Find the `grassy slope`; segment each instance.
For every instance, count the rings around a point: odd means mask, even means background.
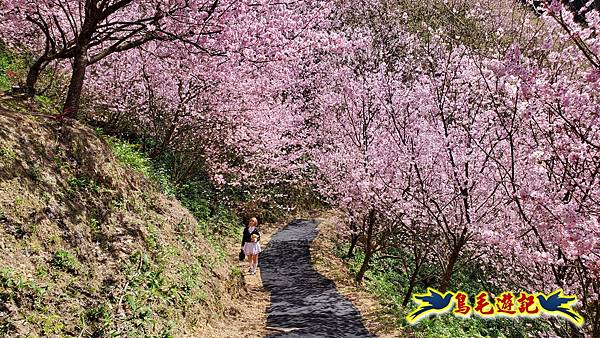
[[[20,106],[0,98],[0,249],[3,254],[0,258],[0,336],[145,336],[190,336],[210,320],[223,315],[223,297],[237,292],[243,282],[239,270],[229,267],[222,251],[214,250],[191,214],[175,200],[162,194],[160,189],[141,174],[125,167],[116,159],[106,141],[96,135],[92,129],[72,121],[62,123],[39,116],[33,116]]]

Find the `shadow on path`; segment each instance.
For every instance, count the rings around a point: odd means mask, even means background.
[[[268,310],[267,326],[292,331],[281,333],[272,334],[267,337],[373,337],[364,326],[361,315],[348,299],[344,297],[337,291],[333,282],[318,273],[310,264],[309,244],[315,237],[317,233],[316,229],[317,222],[310,220],[294,220],[285,228],[272,237],[259,262],[263,284],[271,293],[271,305]]]

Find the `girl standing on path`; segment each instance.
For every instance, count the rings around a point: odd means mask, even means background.
[[[255,274],[258,263],[258,254],[262,251],[259,242],[260,238],[260,234],[257,227],[258,223],[257,219],[254,217],[250,219],[248,225],[244,229],[242,243],[242,248],[245,254],[248,258],[249,264],[250,264],[248,272],[251,274]]]

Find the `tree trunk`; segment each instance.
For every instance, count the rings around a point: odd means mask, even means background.
[[[29,97],[33,97],[36,93],[35,86],[43,69],[45,68],[44,65],[45,61],[44,58],[39,58],[30,68],[27,75],[26,82],[24,90],[25,94]]]
[[[409,281],[409,285],[404,297],[402,304],[402,306],[406,307],[408,303],[413,292],[416,280],[417,273],[416,269],[412,274]]]
[[[458,260],[462,245],[459,245],[454,247],[447,264],[444,270],[442,278],[440,282],[439,291],[442,292],[446,292],[447,289],[451,280],[454,268]]]
[[[350,247],[346,256],[348,258],[353,258],[354,256],[354,250],[358,241],[358,235],[356,234],[352,234],[351,237],[351,242]]]
[[[151,158],[156,158],[162,156],[165,152],[166,151],[169,144],[172,141],[173,135],[177,126],[178,120],[179,119],[177,115],[176,115],[173,122],[171,124],[163,138],[162,142],[158,145],[153,148],[149,156]]]
[[[415,261],[415,268],[413,271],[409,280],[409,285],[402,303],[403,306],[406,307],[414,290],[414,289],[416,282],[417,277],[419,274],[422,264],[422,263]]]
[[[76,53],[74,60],[72,74],[67,95],[61,116],[62,117],[74,117],[78,110],[79,110],[80,100],[83,88],[88,61],[87,56],[87,46],[82,46]]]
[[[367,234],[365,246],[365,257],[362,264],[360,269],[356,277],[356,282],[361,283],[368,268],[371,259],[373,254],[373,248],[372,244],[373,238],[373,234],[376,218],[375,210],[372,209],[369,213],[367,228]]]
[[[590,314],[589,319],[592,323],[591,337],[600,337],[600,301],[597,300],[592,302],[593,305],[589,308],[595,308],[595,314],[593,315]]]
[[[363,262],[359,271],[356,277],[356,282],[361,283],[368,268],[369,264],[370,261],[372,257],[372,253],[369,247],[369,250],[365,252],[365,256]]]

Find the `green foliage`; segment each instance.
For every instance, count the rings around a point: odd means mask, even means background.
[[[206,236],[216,236],[213,240],[212,244],[216,244],[216,237],[226,237],[237,236],[237,232],[238,226],[241,222],[239,216],[231,209],[220,203],[220,197],[210,181],[204,180],[196,180],[179,185],[176,190],[176,196],[181,202],[195,217],[198,222],[198,232]]]
[[[0,90],[5,91],[10,90],[11,86],[12,86],[11,81],[10,77],[6,75],[6,70],[8,70],[12,63],[10,59],[6,53],[2,52],[0,54]]]
[[[103,246],[106,244],[106,236],[103,234],[101,224],[97,217],[91,217],[89,221],[89,223],[91,238]]]
[[[174,196],[176,192],[173,184],[171,181],[170,175],[167,169],[157,166],[153,166],[150,178],[159,184],[163,191],[163,193],[169,196]]]
[[[180,185],[177,189],[176,196],[189,211],[199,220],[205,220],[211,217],[211,204],[212,190],[208,182],[198,181],[193,181]]]
[[[107,137],[107,141],[117,159],[126,167],[130,168],[144,175],[145,177],[150,178],[151,174],[151,162],[139,149],[139,145],[133,144],[119,139],[115,137]]]
[[[167,171],[163,168],[153,166],[152,162],[148,156],[140,150],[140,146],[114,137],[107,137],[106,139],[114,154],[117,158],[124,166],[140,173],[147,178],[159,184],[165,194],[172,196],[174,193],[174,189]],[[96,134],[102,134],[101,129],[96,129]]]
[[[23,197],[19,196],[16,196],[14,200],[14,204],[15,206],[19,206],[24,204],[25,200]]]
[[[61,104],[60,101],[55,98],[42,95],[34,95],[34,99],[36,103],[36,110],[39,112],[48,114],[52,115],[57,113],[60,109]]]
[[[35,110],[40,113],[53,115],[60,111],[62,104],[62,98],[64,94],[64,86],[68,78],[53,69],[48,68],[43,70],[38,81],[37,89],[41,91],[34,96]],[[32,60],[30,55],[9,50],[0,42],[0,91],[10,91],[14,85],[23,86]]]
[[[225,244],[226,239],[236,238],[241,238],[238,233],[240,227],[238,225],[240,224],[239,217],[231,210],[221,206],[214,210],[212,215],[206,219],[197,219],[198,225],[196,232],[208,242],[218,255],[218,258],[222,261],[227,255],[225,248],[226,242]]]
[[[100,187],[98,185],[95,181],[84,176],[79,177],[72,177],[66,180],[72,192],[73,191],[89,191],[94,193],[98,193],[100,191]]]
[[[43,278],[47,277],[49,274],[49,272],[46,266],[45,265],[41,265],[36,267],[36,276]]]
[[[240,268],[236,266],[232,266],[230,269],[230,276],[237,278],[239,278],[243,276],[243,274]]]
[[[209,234],[205,236],[205,238],[211,246],[217,253],[220,260],[224,260],[227,255],[227,253],[224,248],[224,243],[218,238],[213,235]]]
[[[66,250],[60,249],[55,252],[53,258],[50,263],[51,266],[58,269],[68,272],[72,274],[78,274],[80,268],[80,264],[75,256]]]
[[[40,167],[37,165],[33,165],[29,168],[28,173],[29,175],[32,180],[36,182],[40,181],[42,176],[41,175],[42,171]]]
[[[2,268],[0,271],[0,299],[3,301],[24,299],[25,298],[34,299],[41,297],[45,292],[45,288],[39,286],[32,281],[26,279],[12,269],[8,268]]]
[[[11,269],[3,267],[0,271],[0,304],[10,305],[18,310],[24,308],[42,309],[43,299],[46,293],[47,287],[42,287]],[[8,317],[0,318],[0,336],[5,337],[15,332],[15,325]],[[43,322],[43,332],[58,331],[62,328],[61,323],[53,323],[54,317],[47,322]]]
[[[167,319],[172,319],[169,307],[181,308],[187,311],[193,307],[205,304],[207,298],[203,275],[207,271],[201,259],[191,264],[181,264],[174,273],[167,268],[172,261],[171,256],[178,254],[167,247],[156,246],[152,251],[152,255],[137,251],[132,254],[124,267],[124,271],[127,277],[127,286],[123,295],[124,304],[132,316],[127,319],[130,333],[143,332],[154,325],[158,318]],[[171,337],[172,327],[168,326],[164,328],[158,336]],[[167,308],[162,308],[159,304],[163,304]]]
[[[99,230],[100,232],[100,226],[99,221],[95,218],[91,218],[90,221],[90,229],[92,233],[97,233]]]
[[[92,332],[92,336],[97,337],[101,337],[107,335],[110,325],[112,321],[111,316],[111,312],[110,308],[106,304],[102,303],[85,311],[80,317],[81,325],[82,327],[86,327]]]
[[[415,303],[411,300],[406,308],[401,305],[409,283],[408,277],[401,268],[402,264],[398,261],[387,259],[373,260],[370,268],[365,275],[365,286],[369,292],[375,294],[380,301],[386,314],[394,318],[393,325],[411,333],[411,336],[432,338],[443,337],[469,338],[474,337],[490,337],[497,338],[506,337],[525,338],[539,332],[547,332],[549,324],[543,319],[530,320],[526,319],[498,319],[490,320],[473,317],[464,319],[448,314],[423,319],[413,326],[409,325],[405,318],[415,307]],[[473,297],[480,291],[487,291],[496,294],[503,290],[494,289],[482,282],[481,268],[474,263],[454,273],[450,290],[461,290]],[[346,262],[353,273],[357,273],[364,258],[363,252],[356,250],[355,256]],[[414,293],[426,292],[427,287],[436,287],[436,285],[429,285],[427,280],[417,283]],[[342,258],[346,253],[348,248],[345,244],[335,248],[335,254]],[[397,250],[389,253],[398,256],[405,256],[410,264],[411,259],[410,254]],[[423,275],[428,276],[437,272],[431,267],[425,266]]]
[[[148,233],[145,240],[147,245],[149,249],[153,249],[157,248],[158,242],[157,244],[158,238],[158,229],[152,224],[147,224],[146,226]]]
[[[110,201],[109,205],[110,209],[123,211],[127,210],[128,203],[128,199],[124,196],[117,196],[116,198]]]
[[[64,323],[62,321],[60,316],[55,314],[49,314],[51,315],[43,316],[42,323],[42,332],[47,335],[51,335],[60,334],[62,331],[64,327]]]
[[[16,159],[16,152],[12,149],[4,148],[0,148],[0,158],[1,158],[6,161],[12,161]]]
[[[181,277],[181,284],[180,288],[183,296],[187,298],[192,297],[196,297],[196,299],[204,301],[206,298],[206,294],[202,291],[194,296],[193,292],[196,291],[201,290],[203,285],[202,273],[205,269],[200,261],[189,265],[184,265],[179,268],[179,274]]]
[[[15,77],[18,73],[22,73],[27,67],[26,67],[23,59],[19,58],[12,54],[3,47],[5,46],[0,46],[0,91],[6,91],[10,90],[13,84],[15,84]]]
[[[2,337],[7,337],[10,332],[14,332],[16,328],[14,324],[11,320],[7,318],[8,319],[2,320],[0,320],[0,335],[4,336]]]

